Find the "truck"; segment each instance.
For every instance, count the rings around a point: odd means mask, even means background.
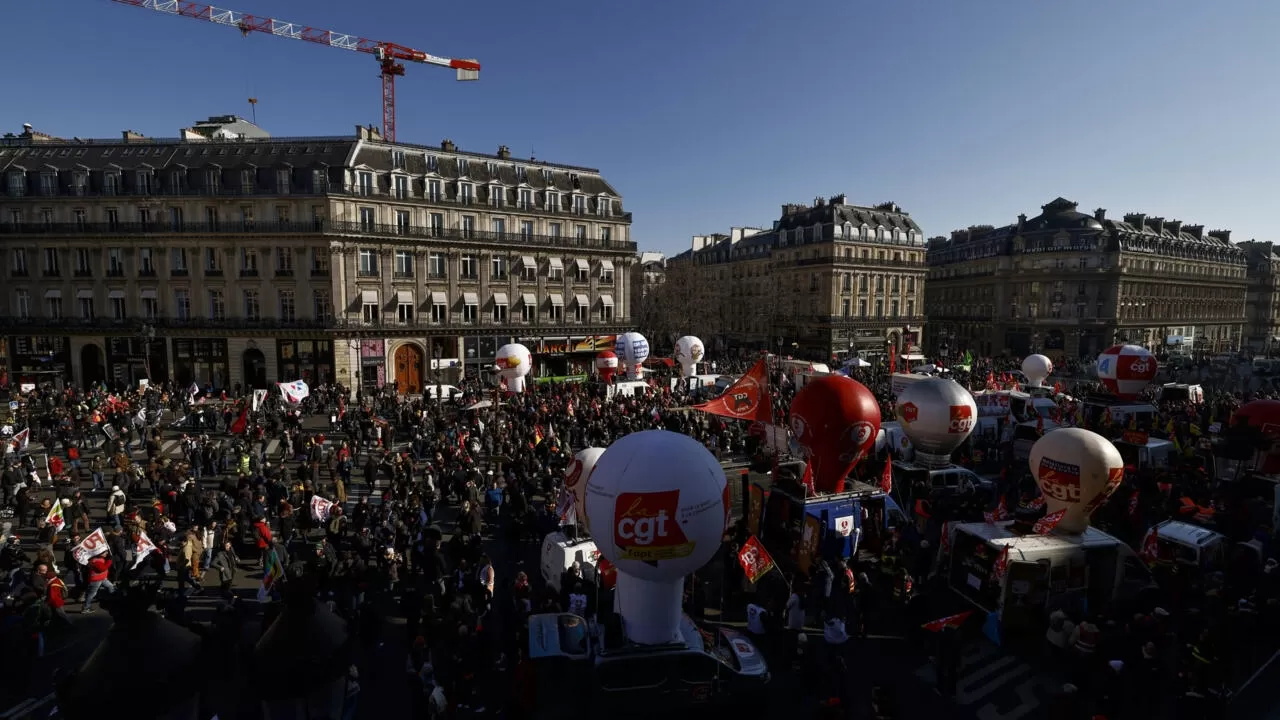
[[[1125,543],[1091,526],[1080,534],[1051,533],[1046,535],[1033,533],[1031,522],[1021,518],[997,523],[965,523],[947,527],[939,566],[951,590],[988,616],[989,635],[998,643],[1005,637],[1041,637],[1049,614],[1058,609],[1071,614],[1096,613],[1118,608],[1122,611],[1157,587],[1147,564]],[[997,563],[1005,565],[1002,572]]]

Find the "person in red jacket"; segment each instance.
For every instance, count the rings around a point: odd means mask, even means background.
[[[109,579],[109,572],[112,565],[111,559],[105,555],[98,555],[89,560],[86,571],[87,581],[87,589],[82,613],[86,614],[94,612],[93,602],[99,591],[105,587],[109,593],[115,592],[115,587]]]
[[[265,569],[272,543],[273,536],[270,527],[265,518],[259,517],[253,523],[256,545],[260,555],[260,566]]]
[[[67,588],[54,569],[42,563],[36,568],[36,572],[43,575],[44,581],[45,601],[52,613],[70,625],[71,620],[66,614],[64,607],[66,603]]]

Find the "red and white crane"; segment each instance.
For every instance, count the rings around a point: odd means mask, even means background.
[[[459,81],[478,80],[480,63],[472,59],[453,59],[434,55],[394,43],[372,40],[354,35],[319,29],[299,24],[181,0],[111,0],[117,3],[236,28],[246,36],[251,32],[263,33],[371,55],[380,63],[383,104],[383,137],[394,143],[396,134],[395,91],[395,78],[405,74],[405,67],[401,61],[413,62],[455,69]]]

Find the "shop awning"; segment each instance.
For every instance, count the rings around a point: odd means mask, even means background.
[[[602,305],[606,307],[613,307],[614,303],[612,295],[606,294],[602,294],[600,298]]]
[[[120,290],[111,290],[109,293],[109,299],[124,299],[125,295],[124,291]]]
[[[577,305],[581,307],[589,307],[589,302],[587,296],[584,294],[575,294],[574,298]]]
[[[562,294],[549,294],[549,298],[552,305],[558,307],[562,307],[564,303]]]
[[[361,293],[362,304],[378,304],[378,292],[375,290],[363,290]]]
[[[500,293],[494,293],[493,297],[495,306],[502,306],[504,307],[509,306],[509,299],[507,294],[499,292]]]
[[[613,272],[615,268],[613,264],[610,260],[601,260],[601,268],[602,272]]]
[[[529,268],[537,269],[537,263],[533,256],[526,256],[520,256],[520,262],[522,267]]]
[[[562,259],[555,257],[549,259],[549,267],[563,270],[563,264]]]
[[[537,303],[536,296],[532,293],[522,293],[522,302],[525,306],[532,307],[536,307]]]
[[[587,260],[579,258],[574,261],[577,269],[584,271],[589,271],[589,264]]]
[[[464,295],[464,305],[471,306],[478,306],[478,293],[466,292]]]
[[[413,304],[413,291],[398,290],[397,293],[397,300],[399,304]]]
[[[61,298],[61,291],[57,289],[51,289],[47,290],[44,297],[47,299],[56,299]]]
[[[431,301],[433,305],[448,305],[446,292],[437,292],[431,292]]]
[[[153,289],[143,289],[140,294],[141,298],[146,299],[155,299],[157,296],[157,291]]]
[[[77,299],[91,299],[95,296],[93,290],[89,289],[81,289],[77,291]]]

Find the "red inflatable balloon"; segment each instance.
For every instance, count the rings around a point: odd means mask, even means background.
[[[1237,424],[1242,422],[1261,431],[1264,436],[1280,441],[1280,400],[1264,400],[1253,400],[1235,411],[1232,423]],[[1280,447],[1273,446],[1272,450],[1264,455],[1259,455],[1255,460],[1257,470],[1262,473],[1273,474],[1280,472]]]
[[[809,381],[796,395],[790,407],[792,431],[799,445],[808,450],[816,491],[824,493],[841,491],[843,481],[855,465],[873,448],[881,423],[880,407],[873,393],[861,383],[843,376],[829,375]]]
[[[595,360],[595,366],[600,377],[605,383],[610,382],[619,365],[619,361],[615,352],[611,350],[605,350],[598,354]]]

